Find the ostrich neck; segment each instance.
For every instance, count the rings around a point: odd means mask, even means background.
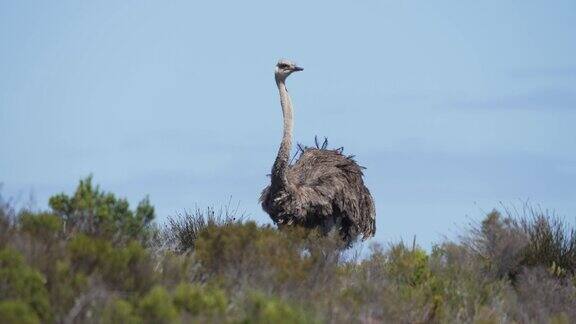
[[[288,181],[286,175],[286,170],[288,166],[292,144],[293,118],[293,113],[291,100],[286,87],[284,80],[276,79],[276,82],[278,87],[283,115],[283,135],[280,147],[274,164],[272,170],[272,186],[279,186],[288,187]]]

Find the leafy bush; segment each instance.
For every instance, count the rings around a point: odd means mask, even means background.
[[[42,274],[26,265],[22,256],[17,251],[7,248],[0,250],[0,299],[14,299],[20,301],[31,308],[37,317],[45,321],[50,320],[51,316],[50,301],[49,301]],[[15,312],[22,310],[22,306],[10,304],[4,306],[7,313],[11,308]]]
[[[177,309],[173,303],[171,297],[164,287],[158,286],[154,288],[140,300],[138,307],[138,311],[142,319],[147,323],[172,323],[176,321],[178,316],[178,312]]]
[[[47,286],[53,310],[57,314],[57,319],[61,319],[67,312],[71,310],[77,300],[89,285],[89,279],[86,274],[74,270],[69,260],[59,259],[52,263],[52,267],[47,270],[51,273],[47,282]]]
[[[130,303],[122,299],[113,299],[108,303],[103,311],[101,321],[102,324],[133,324],[142,323],[142,319],[136,315],[132,306]]]
[[[0,248],[4,247],[9,240],[12,234],[13,228],[13,222],[15,217],[15,213],[14,209],[9,202],[5,201],[3,197],[0,192]]]
[[[417,246],[408,247],[403,244],[373,245],[368,253],[355,256],[344,250],[339,239],[312,231],[295,228],[280,231],[272,227],[238,219],[227,209],[219,214],[210,209],[204,214],[199,211],[169,221],[162,235],[158,235],[152,222],[153,208],[146,199],[134,210],[130,210],[127,201],[94,187],[89,178],[82,180],[73,196],[62,194],[50,198],[50,211],[16,210],[0,198],[0,323],[36,323],[43,322],[66,323],[326,323],[486,323],[519,322],[570,323],[576,318],[575,234],[572,228],[553,215],[532,209],[517,214],[494,211],[468,229],[459,240],[440,242],[429,251]]]
[[[23,302],[15,300],[5,300],[0,302],[0,323],[5,323],[9,324],[13,323],[24,324],[34,324],[41,323],[36,313],[31,309],[29,305]]]
[[[94,187],[92,183],[92,176],[81,180],[73,196],[69,196],[63,193],[54,196],[49,199],[49,204],[55,214],[59,215],[63,220],[65,234],[70,235],[76,233],[81,233],[102,238],[116,243],[120,243],[136,239],[144,241],[150,237],[152,230],[150,226],[155,216],[154,210],[147,197],[139,203],[135,211],[130,210],[128,200],[116,198],[114,194],[101,191],[98,186]]]
[[[281,289],[293,281],[304,280],[311,264],[311,258],[303,256],[303,241],[295,236],[280,232],[270,227],[260,227],[253,222],[248,222],[220,227],[210,227],[200,233],[195,245],[194,256],[198,261],[204,274],[210,278],[222,281],[229,285],[236,285],[259,286],[265,289]]]
[[[419,248],[407,249],[403,243],[392,246],[386,256],[387,258],[386,263],[388,267],[387,271],[391,277],[403,284],[414,286],[419,285],[428,280],[431,275],[428,265],[428,256],[424,251]]]
[[[252,323],[277,323],[281,324],[300,323],[316,323],[316,322],[311,314],[307,313],[300,308],[293,306],[286,302],[270,296],[266,296],[258,293],[254,293],[249,298],[247,302],[247,315],[243,322]]]
[[[42,212],[37,214],[29,211],[24,212],[19,214],[19,222],[22,232],[29,235],[42,242],[48,244],[56,240],[62,228],[62,221],[60,217],[49,213],[44,213]]]
[[[196,316],[201,315],[208,316],[223,315],[226,311],[228,304],[228,300],[225,291],[217,288],[208,289],[197,284],[182,283],[177,286],[174,295],[174,304],[180,309],[187,312],[191,315]]]
[[[72,263],[77,270],[88,275],[97,273],[107,283],[113,287],[121,288],[128,291],[146,291],[154,281],[154,276],[149,266],[150,261],[148,253],[138,242],[133,241],[122,247],[114,247],[111,242],[98,238],[91,238],[87,236],[79,234],[68,243],[69,255]]]

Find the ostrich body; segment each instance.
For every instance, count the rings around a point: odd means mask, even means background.
[[[288,60],[280,60],[276,66],[275,77],[279,92],[283,116],[283,135],[280,147],[271,171],[271,184],[263,190],[260,201],[264,210],[279,227],[295,225],[318,229],[325,234],[336,228],[344,240],[350,243],[360,235],[365,239],[375,235],[375,212],[374,203],[369,191],[364,184],[362,169],[351,157],[343,155],[341,149],[335,150],[326,149],[326,141],[321,147],[311,148],[307,147],[302,149],[298,160],[293,165],[289,162],[292,145],[293,115],[292,103],[285,84],[286,79],[291,73],[304,70]]]

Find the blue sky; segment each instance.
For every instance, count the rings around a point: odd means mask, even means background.
[[[295,141],[311,145],[315,135],[328,137],[332,146],[343,147],[367,168],[365,179],[377,203],[378,233],[374,241],[410,240],[415,235],[423,246],[455,233],[469,221],[502,202],[506,204],[529,200],[573,221],[576,208],[576,1],[294,1],[281,3],[274,1],[0,1],[0,180],[3,184],[2,195],[24,200],[32,192],[39,207],[44,207],[50,194],[72,191],[80,178],[92,173],[97,184],[134,202],[149,194],[161,220],[188,208],[224,205],[230,198],[255,221],[269,222],[256,200],[264,186],[281,137],[281,114],[272,72],[278,57],[291,58],[306,69],[287,81],[295,107]]]

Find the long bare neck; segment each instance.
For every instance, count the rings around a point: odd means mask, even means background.
[[[283,115],[283,135],[280,147],[279,148],[277,156],[272,169],[272,186],[280,185],[286,187],[288,186],[288,181],[286,175],[286,171],[288,167],[289,163],[290,154],[292,146],[293,116],[292,103],[285,85],[285,81],[277,78],[276,81],[278,87]]]

